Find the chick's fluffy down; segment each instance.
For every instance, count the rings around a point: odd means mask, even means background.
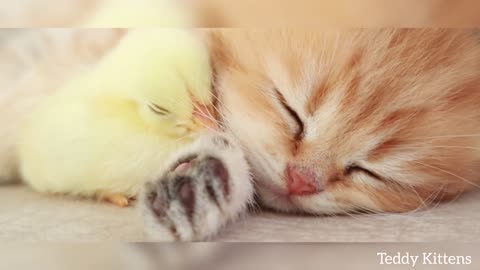
[[[200,42],[186,30],[134,30],[126,35],[119,45],[92,70],[79,76],[51,97],[33,113],[23,134],[19,150],[21,173],[24,180],[37,190],[44,192],[63,193],[87,196],[103,193],[123,194],[130,197],[136,195],[143,183],[157,177],[168,155],[177,148],[190,142],[194,135],[190,134],[174,137],[170,129],[175,128],[175,119],[191,120],[193,108],[192,99],[207,105],[211,102],[210,79],[210,69],[207,52]],[[147,121],[140,111],[152,102],[169,110],[171,114],[164,119],[159,116],[158,122]]]

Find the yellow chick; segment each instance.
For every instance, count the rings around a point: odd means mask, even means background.
[[[19,146],[20,168],[23,179],[35,189],[42,192],[69,194],[84,196],[98,196],[121,206],[128,206],[128,199],[135,197],[144,182],[154,179],[168,155],[180,146],[190,142],[196,131],[204,128],[205,119],[198,111],[212,104],[211,85],[211,72],[207,49],[189,30],[168,29],[131,30],[109,54],[91,71],[72,81],[33,112]]]

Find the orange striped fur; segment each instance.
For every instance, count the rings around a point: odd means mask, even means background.
[[[288,30],[216,30],[211,33],[211,45],[217,76],[216,86],[222,101],[223,117],[229,130],[242,141],[254,170],[260,199],[269,207],[287,211],[305,211],[313,213],[334,213],[357,210],[398,212],[411,211],[445,199],[450,199],[480,184],[480,37],[472,30],[413,29],[385,30],[355,30],[325,31],[292,29]],[[318,178],[326,187],[324,191],[312,196],[288,197],[284,171],[288,163],[315,169]],[[302,120],[305,130],[300,140],[295,135],[298,124],[280,103],[283,98]],[[353,164],[363,167],[380,178],[359,170],[348,174],[347,168]]]

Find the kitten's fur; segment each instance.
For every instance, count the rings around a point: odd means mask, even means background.
[[[252,182],[262,205],[282,211],[333,214],[356,211],[391,212],[413,211],[435,202],[453,198],[477,185],[480,179],[480,49],[478,38],[471,30],[375,30],[303,31],[298,30],[217,30],[206,33],[211,48],[212,62],[216,72],[215,87],[218,98],[217,106],[219,118],[224,127],[225,135],[207,135],[174,157],[173,164],[179,159],[195,157],[195,161],[188,172],[174,172],[175,164],[147,189],[140,201],[150,235],[155,239],[199,240],[214,235],[222,225],[233,219],[245,209],[253,195]],[[39,97],[47,95],[59,82],[45,78],[58,78],[58,72],[68,72],[63,69],[44,75],[57,61],[50,57],[29,68],[30,73],[40,75],[34,80],[27,77],[19,82],[29,83],[19,88],[25,91],[40,91]],[[311,178],[324,190],[305,196],[290,196],[287,173],[290,167],[311,172]],[[16,84],[12,96],[2,96],[2,102],[15,98],[14,106],[1,106],[1,115],[11,117],[1,122],[9,124],[29,111],[22,104],[32,105],[21,93]],[[6,145],[2,139],[2,147],[14,145],[16,127],[3,126],[1,133],[12,141]],[[75,66],[82,67],[88,58],[74,56]],[[101,55],[109,46],[103,45],[96,56]],[[244,154],[253,174],[253,179],[248,178],[249,171]],[[2,166],[15,160],[8,158],[2,161]],[[229,172],[225,178],[223,168]],[[168,180],[168,188],[163,188]]]
[[[214,36],[217,82],[225,126],[242,142],[253,169],[260,200],[267,206],[284,211],[305,211],[313,213],[338,213],[360,209],[397,212],[410,211],[436,200],[452,198],[475,185],[480,179],[480,48],[473,31],[451,30],[374,30],[328,31],[252,31],[226,30]],[[314,169],[318,181],[322,182],[325,191],[313,196],[289,197],[285,181],[285,171],[288,163]],[[292,115],[287,106],[299,116]]]

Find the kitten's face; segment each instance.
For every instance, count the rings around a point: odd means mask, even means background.
[[[470,32],[425,30],[371,31],[358,30],[335,32],[264,31],[225,30],[212,35],[212,52],[217,74],[217,84],[224,120],[228,129],[242,142],[253,169],[259,198],[265,205],[279,210],[318,213],[336,213],[359,210],[384,211],[410,211],[443,199],[453,198],[480,180],[480,48]]]

